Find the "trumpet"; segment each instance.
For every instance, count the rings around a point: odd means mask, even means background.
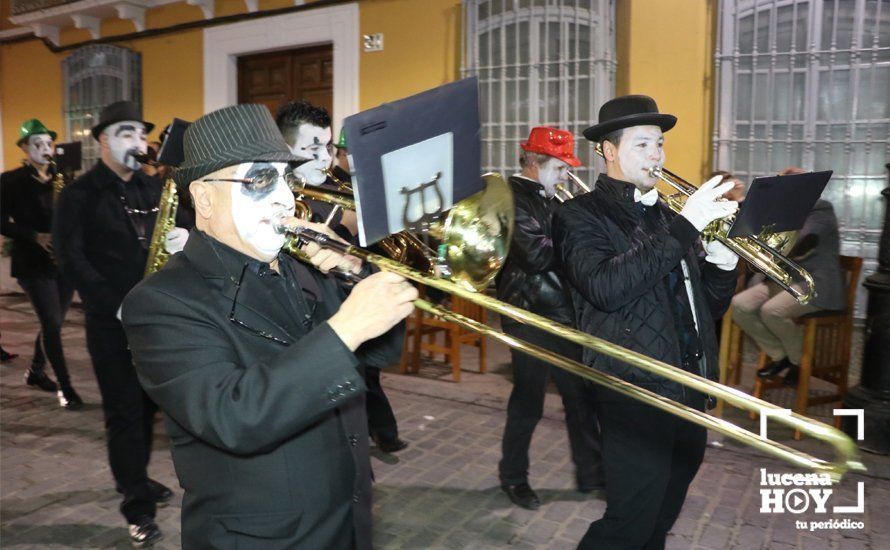
[[[561,203],[574,198],[578,193],[573,193],[566,188],[563,184],[557,183],[555,187],[557,193],[553,196]],[[588,185],[579,178],[572,172],[569,171],[567,173],[568,180],[572,182],[577,189],[579,189],[585,193],[589,193],[591,190]]]
[[[342,253],[355,256],[386,271],[396,273],[410,280],[457,296],[487,309],[677,382],[685,386],[725,400],[737,407],[762,414],[783,411],[772,416],[775,420],[834,446],[835,458],[831,462],[804,453],[746,430],[727,421],[679,403],[615,377],[592,369],[583,364],[498,331],[482,323],[423,300],[413,302],[417,308],[490,338],[606,387],[746,444],[774,457],[838,480],[849,470],[865,471],[854,442],[838,429],[795,413],[789,414],[778,406],[670,365],[490,297],[478,291],[485,288],[503,263],[511,231],[512,197],[504,180],[496,174],[486,174],[486,190],[459,203],[450,212],[442,242],[443,260],[449,265],[444,274],[432,275],[363,249],[330,239],[325,235],[300,227],[293,229],[279,225],[278,230]]]
[[[811,274],[799,264],[784,255],[779,251],[789,243],[787,233],[772,233],[766,230],[757,236],[737,237],[729,238],[728,233],[734,219],[734,215],[711,223],[703,230],[702,237],[707,240],[717,240],[726,246],[793,296],[802,305],[809,303],[815,295],[816,291],[814,280]],[[661,189],[656,187],[661,198],[672,211],[677,214],[682,210],[686,199],[696,191],[697,187],[663,167],[655,166],[649,168],[649,175],[664,182],[678,192],[673,194],[667,194]],[[601,143],[595,146],[595,152],[603,158]]]

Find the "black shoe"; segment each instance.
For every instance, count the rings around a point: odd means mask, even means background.
[[[60,405],[67,410],[81,410],[84,406],[83,401],[72,386],[62,387],[57,393]]]
[[[152,479],[148,479],[148,485],[152,495],[157,505],[166,505],[172,498],[174,496],[174,492],[169,488],[159,482]]]
[[[48,392],[54,393],[58,390],[58,386],[55,381],[51,380],[44,371],[34,371],[33,369],[29,369],[25,375],[25,381],[28,386],[33,386]]]
[[[786,357],[778,361],[773,361],[757,371],[757,376],[761,378],[768,378],[780,375],[784,370],[792,366],[787,357]]]
[[[0,362],[8,362],[18,357],[19,354],[8,352],[0,347]]]
[[[528,483],[522,483],[513,485],[505,484],[501,485],[502,490],[506,493],[510,500],[516,505],[529,510],[537,510],[540,506],[540,500],[535,492]]]
[[[800,368],[796,365],[790,364],[790,368],[788,372],[784,377],[783,384],[787,386],[795,387],[798,385]]]
[[[378,449],[383,452],[389,454],[400,451],[408,447],[408,443],[398,438],[390,441],[381,440],[374,438],[375,443]]]
[[[605,490],[605,483],[603,479],[597,479],[599,480],[585,481],[584,482],[578,481],[577,488],[578,492],[585,494],[589,494],[595,491],[600,491]]]
[[[155,502],[158,506],[164,506],[171,500],[175,493],[169,488],[159,482],[149,478],[147,484],[152,497]],[[116,491],[121,494],[125,494],[122,485],[116,484]]]
[[[136,519],[136,523],[128,525],[129,536],[131,543],[134,548],[144,548],[151,547],[162,539],[163,535],[153,517],[143,516]]]

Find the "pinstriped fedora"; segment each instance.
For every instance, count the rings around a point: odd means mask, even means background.
[[[220,109],[204,115],[191,124],[185,132],[183,140],[184,159],[172,176],[179,187],[186,187],[193,181],[226,167],[247,162],[286,162],[300,164],[306,161],[293,155],[277,127],[269,111],[265,106],[257,104],[241,104]]]

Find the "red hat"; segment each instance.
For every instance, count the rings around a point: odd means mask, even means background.
[[[571,132],[550,127],[536,127],[531,130],[528,140],[520,145],[523,150],[530,152],[547,155],[557,158],[565,162],[574,167],[581,166],[581,161],[574,155],[574,138]]]

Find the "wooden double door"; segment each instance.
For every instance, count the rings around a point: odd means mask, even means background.
[[[292,100],[304,99],[314,105],[324,107],[333,115],[333,58],[331,45],[323,45],[291,50],[250,55],[239,57],[237,61],[238,81],[238,103],[256,103],[265,104],[274,116],[280,105]]]

